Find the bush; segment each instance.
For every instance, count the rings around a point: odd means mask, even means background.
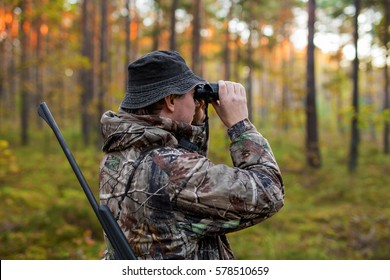
[[[4,140],[0,140],[0,182],[9,174],[15,174],[19,171],[19,167],[17,163],[16,157],[10,149],[8,141]]]

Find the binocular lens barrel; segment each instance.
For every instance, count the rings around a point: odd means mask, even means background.
[[[207,102],[209,102],[213,100],[219,100],[219,93],[218,89],[219,89],[218,83],[206,83],[208,84],[204,84],[198,85],[195,89],[194,98],[197,99],[203,99]]]

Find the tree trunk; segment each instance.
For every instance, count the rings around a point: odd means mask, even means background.
[[[201,27],[201,9],[202,1],[200,0],[193,0],[193,4],[194,8],[193,15],[194,20],[193,23],[193,35],[192,62],[192,68],[193,72],[197,75],[202,76],[201,65],[200,45],[201,45],[200,31]]]
[[[336,96],[336,109],[337,129],[340,134],[344,137],[345,132],[344,117],[342,111],[344,100],[343,102],[341,86],[337,86],[339,93]],[[342,74],[342,70],[343,71],[341,66],[342,56],[342,51],[340,48],[337,52],[336,56],[337,60],[337,68],[336,73],[337,71],[337,75],[339,78]]]
[[[131,0],[126,0],[125,3],[125,9],[127,10],[127,14],[125,18],[125,35],[126,33],[125,42],[125,64],[124,71],[125,75],[124,83],[125,93],[127,90],[127,74],[128,70],[127,67],[131,60],[131,10]]]
[[[5,117],[5,97],[7,94],[6,92],[7,90],[5,82],[7,78],[7,60],[8,62],[6,49],[5,47],[7,43],[7,40],[0,40],[0,132],[2,127],[1,126],[4,121],[3,122],[3,117]],[[5,17],[5,6],[3,2],[1,2],[0,5],[0,18]],[[6,29],[7,29],[5,24],[5,32],[7,32]]]
[[[359,65],[358,50],[358,18],[360,11],[360,0],[354,0],[355,9],[354,24],[354,35],[355,57],[353,63],[353,94],[352,98],[353,114],[351,124],[351,136],[349,160],[348,169],[352,172],[356,170],[358,163],[358,149],[360,138],[360,134],[358,126],[358,122],[359,106],[358,101],[359,97],[358,84]]]
[[[28,145],[29,141],[28,131],[29,131],[30,98],[31,91],[30,87],[31,79],[31,69],[29,63],[30,58],[31,60],[31,46],[30,42],[31,22],[32,5],[31,0],[27,0],[21,2],[23,12],[22,16],[21,25],[22,30],[21,35],[21,101],[21,141],[22,145]]]
[[[35,80],[36,100],[36,104],[38,104],[43,101],[44,92],[43,73],[44,69],[43,64],[44,51],[43,47],[44,37],[45,30],[42,28],[43,24],[42,18],[38,18],[36,25],[37,40],[36,47],[36,54],[37,60],[35,74]],[[43,127],[43,121],[38,118],[37,117],[38,123],[38,127],[41,128]]]
[[[11,46],[9,61],[8,73],[8,77],[10,77],[9,82],[9,87],[7,109],[11,111],[16,111],[16,94],[19,90],[21,77],[17,74],[18,72],[18,64],[20,61],[16,58],[18,53],[17,48],[11,44],[15,38],[19,37],[21,32],[20,28],[12,28],[18,25],[18,21],[17,17],[13,15],[12,20],[9,28],[11,36],[9,43]]]
[[[82,69],[80,74],[81,84],[82,89],[81,92],[81,111],[82,123],[81,125],[84,145],[88,145],[90,141],[91,119],[89,107],[93,97],[94,86],[93,71],[93,66],[94,50],[92,25],[94,20],[93,15],[89,10],[93,3],[88,0],[84,0],[82,4],[82,56],[88,59],[89,63],[89,67],[86,69]]]
[[[230,79],[230,70],[231,66],[230,53],[230,38],[229,23],[232,17],[233,8],[233,4],[231,3],[227,17],[224,23],[225,23],[225,34],[224,53],[224,76],[225,80],[229,81]]]
[[[306,128],[307,132],[306,139],[306,157],[307,163],[310,167],[317,168],[321,168],[321,161],[319,144],[318,137],[317,115],[316,106],[316,94],[315,71],[315,48],[314,43],[315,23],[316,19],[315,18],[316,4],[315,0],[309,0],[308,5],[308,32],[307,61],[307,85],[306,108]]]
[[[176,12],[179,0],[172,0],[171,14],[170,17],[170,42],[169,46],[170,50],[176,50],[177,46],[176,45]]]
[[[252,15],[250,15],[248,23],[250,32],[247,45],[247,62],[248,72],[246,90],[247,95],[248,99],[248,117],[251,121],[255,121],[253,119],[253,66],[253,53],[252,36],[253,32],[254,32],[251,26],[252,24]]]
[[[282,110],[280,118],[281,118],[281,125],[283,129],[286,133],[289,129],[289,121],[292,117],[288,115],[289,113],[289,81],[292,76],[290,76],[291,72],[289,70],[289,52],[285,49],[290,48],[288,44],[284,42],[281,47],[282,69],[281,68],[282,74]],[[283,37],[283,41],[287,40],[288,36],[286,33],[285,27],[282,27],[281,32]]]
[[[98,116],[97,121],[98,119],[98,126],[100,122],[100,117],[104,112],[104,100],[105,94],[108,90],[109,80],[110,82],[109,56],[109,52],[108,48],[109,44],[108,31],[109,27],[108,18],[109,9],[108,4],[108,0],[101,0],[101,17],[100,40],[100,61],[99,84],[100,82],[98,97],[97,108]]]
[[[152,50],[158,50],[159,48],[159,37],[161,29],[160,24],[160,16],[161,12],[160,5],[160,0],[155,0],[155,6],[156,12],[155,10],[156,16],[156,21],[153,28],[153,43]]]
[[[390,19],[390,4],[388,0],[383,1],[383,6],[385,14],[384,42],[385,50],[386,50],[384,70],[384,81],[385,79],[384,88],[384,103],[383,107],[384,111],[390,111],[389,82],[388,66],[387,62],[389,58],[389,43],[390,37],[389,39]],[[390,121],[387,119],[384,124],[384,133],[383,137],[384,153],[389,155],[390,151]]]
[[[233,68],[233,77],[235,81],[239,82],[240,80],[240,76],[239,72],[241,61],[241,57],[240,42],[240,38],[237,34],[235,41],[236,52],[235,53],[235,64]]]

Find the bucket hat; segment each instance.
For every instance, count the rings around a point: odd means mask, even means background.
[[[128,65],[128,78],[127,91],[125,96],[121,103],[120,107],[127,109],[136,109],[143,108],[156,102],[171,94],[183,95],[198,85],[206,83],[206,81],[195,75],[187,65],[183,57],[177,51],[169,50],[159,50],[146,54]]]

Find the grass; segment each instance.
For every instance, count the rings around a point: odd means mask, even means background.
[[[385,156],[371,143],[362,143],[358,171],[352,174],[348,172],[344,143],[340,140],[322,145],[323,167],[319,170],[311,170],[304,165],[304,154],[299,141],[285,141],[296,138],[268,132],[270,142],[282,171],[286,189],[285,207],[272,218],[260,224],[236,233],[229,234],[229,239],[237,259],[390,259],[390,175],[390,156]],[[46,131],[33,134],[32,143],[25,148],[12,141],[13,135],[2,137],[11,144],[8,150],[11,155],[13,169],[0,175],[0,193],[2,200],[0,211],[0,259],[101,259],[105,247],[102,238],[102,231],[65,157],[51,132]],[[73,153],[93,191],[97,194],[98,172],[101,152],[94,148],[82,148],[79,136],[68,131],[65,136]],[[219,146],[210,154],[218,160],[226,160],[226,154],[219,143],[222,134],[210,144]]]
[[[84,194],[71,168],[54,137],[50,139],[44,134],[44,142],[40,137],[34,138],[30,146],[24,147],[17,146],[14,150],[19,167],[19,172],[0,178],[0,195],[6,198],[0,209],[0,242],[5,245],[0,247],[0,259],[96,259],[102,256],[104,248],[102,241],[102,231]],[[97,183],[97,177],[99,165],[99,154],[95,149],[89,148],[73,153],[84,174],[95,194],[98,190]]]

